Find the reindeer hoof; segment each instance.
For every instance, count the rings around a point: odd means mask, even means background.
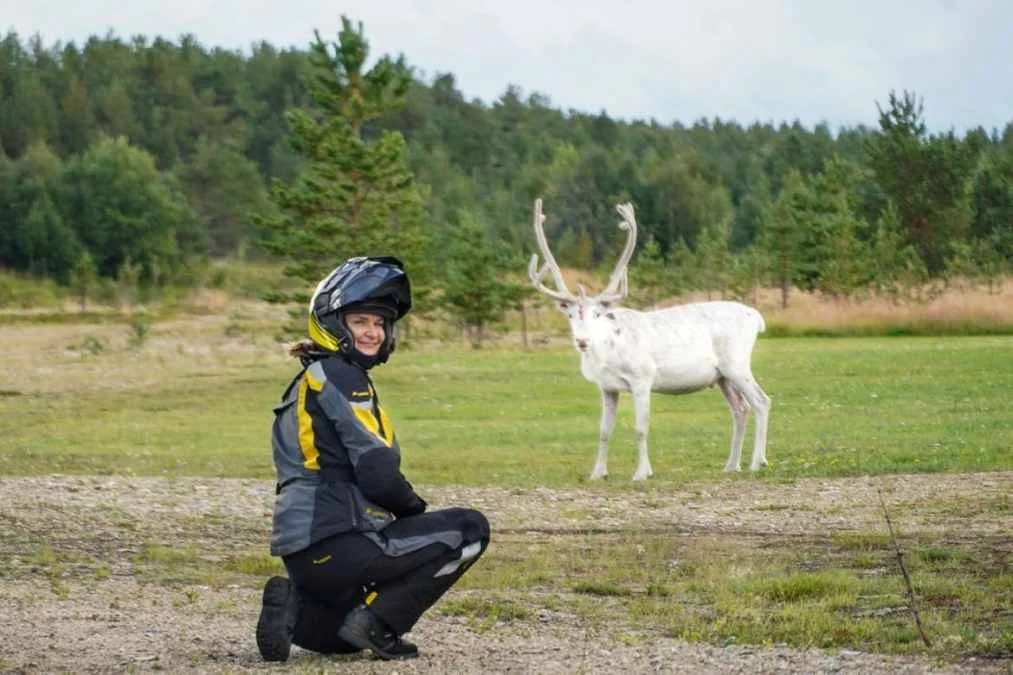
[[[727,472],[740,472],[742,468],[738,465],[732,465],[730,464],[725,466],[724,471]]]
[[[592,473],[590,476],[590,480],[594,481],[595,480],[602,480],[607,478],[608,474],[606,473],[602,473],[600,474],[596,473]]]

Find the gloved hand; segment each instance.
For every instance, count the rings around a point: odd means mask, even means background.
[[[424,513],[428,505],[426,501],[416,495],[417,502],[408,509],[401,513],[396,514],[399,518],[417,515]]]

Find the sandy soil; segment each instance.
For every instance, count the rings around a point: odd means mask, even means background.
[[[132,559],[150,543],[196,549],[213,558],[255,550],[267,540],[274,488],[268,481],[51,476],[0,480],[0,672],[236,672],[277,668],[293,672],[350,671],[365,673],[769,673],[922,673],[1013,672],[1013,662],[980,660],[945,665],[918,657],[885,656],[849,650],[828,652],[742,646],[723,648],[649,636],[632,644],[574,615],[543,611],[536,620],[500,623],[476,633],[464,618],[427,614],[410,636],[424,652],[418,660],[389,665],[364,656],[323,657],[298,649],[284,666],[261,663],[252,635],[261,592],[250,583],[224,586],[151,583],[139,575]],[[877,491],[881,489],[904,532],[963,541],[980,536],[1010,542],[1012,523],[977,509],[940,508],[941,501],[959,505],[984,495],[1013,494],[1013,472],[964,475],[919,475],[827,480],[811,479],[785,485],[753,481],[691,485],[672,493],[583,489],[420,488],[432,506],[469,505],[485,511],[494,527],[494,547],[559,533],[641,530],[644,536],[669,534],[741,537],[818,537],[833,531],[883,529]]]

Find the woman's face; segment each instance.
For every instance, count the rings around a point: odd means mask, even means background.
[[[367,356],[375,356],[383,344],[385,338],[384,319],[376,314],[357,312],[349,312],[344,317],[346,325],[352,334],[356,349],[361,353]]]

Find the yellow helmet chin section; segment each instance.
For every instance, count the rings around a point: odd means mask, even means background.
[[[315,342],[326,349],[336,352],[339,351],[338,340],[324,328],[320,324],[311,312],[309,319],[308,328],[309,337]]]

